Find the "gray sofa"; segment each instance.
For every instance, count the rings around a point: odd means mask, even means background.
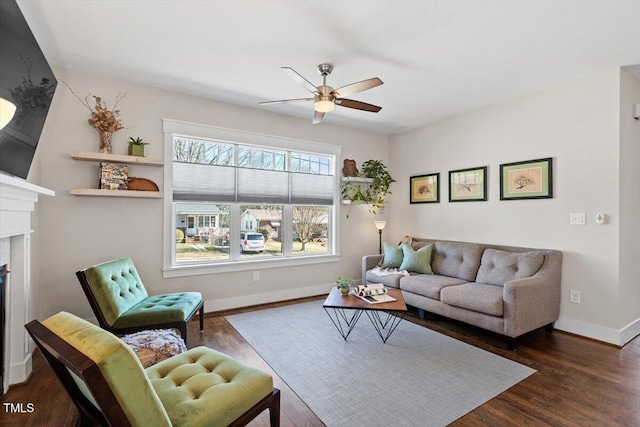
[[[417,249],[433,243],[431,265],[434,275],[411,273],[407,276],[401,274],[377,275],[372,271],[382,259],[381,255],[363,256],[362,265],[363,283],[382,283],[386,286],[400,289],[407,304],[419,309],[420,317],[426,311],[468,323],[509,337],[509,347],[515,348],[515,337],[544,326],[550,333],[559,315],[561,292],[561,274],[562,252],[555,250],[537,249],[484,244],[413,238],[412,248]]]

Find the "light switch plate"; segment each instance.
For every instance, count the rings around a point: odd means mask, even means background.
[[[586,223],[586,213],[570,213],[570,225],[585,225]]]

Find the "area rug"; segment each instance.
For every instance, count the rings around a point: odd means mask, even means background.
[[[320,301],[305,303],[229,316],[227,320],[328,427],[341,426],[445,426],[534,373],[535,370],[407,321],[403,320],[384,345],[366,315],[362,316],[347,341],[343,339],[325,312]]]

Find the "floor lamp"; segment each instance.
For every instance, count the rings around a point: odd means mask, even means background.
[[[386,224],[386,221],[374,221],[374,224],[378,231],[379,235],[379,254],[382,254],[382,231]]]

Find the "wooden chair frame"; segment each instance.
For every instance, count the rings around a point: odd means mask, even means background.
[[[186,344],[187,338],[187,324],[199,310],[199,320],[200,332],[204,332],[204,310],[203,301],[186,317],[184,321],[160,323],[154,324],[147,324],[139,326],[123,328],[119,328],[111,326],[107,323],[105,318],[95,296],[92,291],[84,271],[75,272],[80,283],[100,326],[104,329],[116,334],[121,335],[150,329],[177,328]]]
[[[78,426],[87,426],[92,425],[126,427],[132,426],[95,362],[69,344],[38,321],[34,320],[28,323],[25,327],[51,367],[64,388],[73,401],[79,413]],[[270,427],[280,427],[280,390],[274,387],[272,392],[242,415],[229,426],[241,427],[247,424],[266,409],[270,409]],[[100,408],[105,408],[105,413],[97,408],[81,391],[69,371],[72,372],[84,381]]]

